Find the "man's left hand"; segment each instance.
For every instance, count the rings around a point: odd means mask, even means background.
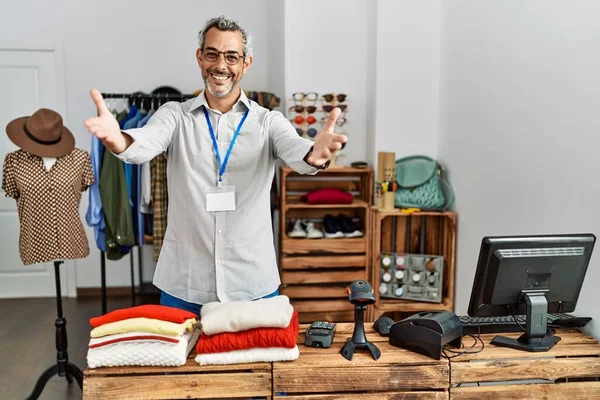
[[[320,166],[329,161],[333,153],[341,149],[347,141],[347,137],[344,135],[335,133],[334,130],[337,120],[341,113],[341,108],[336,107],[329,113],[327,122],[325,124],[322,130],[316,135],[312,152],[307,159],[308,163],[314,166]]]

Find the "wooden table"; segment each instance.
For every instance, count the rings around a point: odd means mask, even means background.
[[[556,334],[562,338],[550,351],[533,353],[493,345],[489,343],[495,335],[480,335],[486,346],[481,353],[460,356],[450,360],[450,374],[451,380],[450,399],[568,399],[572,400],[585,399],[600,399],[600,383],[597,379],[600,375],[600,346],[597,340],[577,330],[558,330]],[[470,346],[472,339],[466,336],[463,340],[465,346]],[[523,381],[543,380],[538,383],[523,384]],[[501,335],[516,338],[521,334],[502,334]]]
[[[180,367],[121,367],[90,369],[85,369],[84,376],[83,399],[137,399],[142,400],[165,399],[181,399],[250,398],[254,397],[270,399],[272,394],[272,363],[266,363],[205,366],[201,366],[193,360],[196,354],[192,354],[185,365]]]
[[[330,349],[304,347],[304,333],[308,325],[301,325],[298,343],[300,350],[300,358],[293,362],[273,362],[273,384],[274,398],[293,400],[350,399],[433,399],[437,400],[448,399],[449,375],[449,364],[447,359],[437,360],[412,352],[389,345],[388,338],[375,333],[371,324],[365,324],[368,340],[376,344],[381,352],[381,357],[375,361],[367,350],[357,350],[351,362],[341,356],[340,351],[344,343],[352,336],[353,324],[347,323],[338,323],[336,330],[334,344]]]
[[[338,323],[333,347],[326,349],[304,347],[304,333],[308,325],[301,325],[298,340],[301,358],[292,362],[259,363],[215,366],[199,366],[191,355],[186,365],[181,367],[124,367],[89,369],[84,371],[83,399],[171,399],[194,398],[204,399],[229,398],[285,398],[289,400],[362,399],[489,399],[600,399],[600,345],[597,340],[577,330],[559,330],[560,342],[548,352],[532,353],[491,345],[490,341],[496,335],[480,335],[486,346],[481,353],[464,355],[448,360],[443,358],[439,361],[425,356],[389,345],[388,338],[375,333],[370,323],[365,324],[368,339],[380,349],[381,357],[375,361],[366,350],[357,350],[351,362],[339,355],[343,345],[352,335],[353,323]],[[464,346],[469,347],[471,338],[464,337]],[[518,337],[518,334],[504,334],[510,337]],[[532,380],[543,381],[531,384]]]

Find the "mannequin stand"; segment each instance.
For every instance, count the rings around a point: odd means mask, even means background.
[[[38,399],[47,383],[54,375],[65,376],[68,383],[72,383],[74,377],[78,384],[82,390],[83,378],[83,372],[74,364],[69,362],[67,349],[68,345],[66,326],[66,320],[63,316],[62,311],[62,301],[59,266],[64,261],[54,261],[57,302],[57,317],[55,321],[56,333],[57,364],[49,368],[39,377],[33,390],[27,400],[34,400]]]

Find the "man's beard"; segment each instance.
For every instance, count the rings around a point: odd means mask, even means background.
[[[209,80],[209,75],[212,73],[216,75],[221,75],[215,72],[208,71],[205,78],[204,76],[203,78],[206,90],[213,96],[217,98],[223,98],[229,95],[239,84],[239,80],[235,80],[232,76],[231,80],[230,85],[225,87],[221,87],[221,89],[214,89],[211,84]]]

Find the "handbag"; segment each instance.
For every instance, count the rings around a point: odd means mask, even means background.
[[[455,199],[455,195],[451,186],[444,176],[444,168],[435,160],[429,157],[422,155],[414,155],[396,160],[396,180],[398,185],[395,195],[395,206],[399,208],[419,208],[425,210],[445,210],[452,206]]]

